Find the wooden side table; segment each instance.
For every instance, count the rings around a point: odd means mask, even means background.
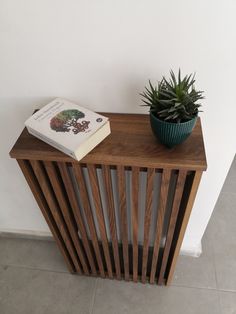
[[[150,128],[148,115],[102,113],[110,118],[112,133],[83,159],[79,162],[32,136],[24,129],[11,151],[10,156],[16,159],[25,177],[71,273],[83,274],[87,275],[146,282],[161,284],[170,284],[188,221],[201,178],[202,172],[207,168],[200,117],[192,134],[183,144],[171,149],[167,149],[154,138]]]

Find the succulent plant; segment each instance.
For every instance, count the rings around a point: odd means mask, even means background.
[[[195,74],[186,75],[182,80],[181,75],[181,71],[179,70],[177,79],[172,69],[170,72],[170,77],[169,82],[164,76],[157,86],[153,86],[149,79],[149,88],[145,86],[145,91],[139,95],[143,96],[142,97],[142,101],[146,104],[143,106],[149,106],[151,111],[156,117],[160,119],[168,122],[179,123],[188,121],[192,119],[198,115],[200,104],[197,102],[203,98],[203,91],[199,91],[195,90],[194,86],[195,80]]]

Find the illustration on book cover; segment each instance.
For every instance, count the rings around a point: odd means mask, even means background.
[[[50,125],[51,129],[57,132],[68,132],[72,131],[75,135],[81,132],[85,132],[87,133],[91,131],[89,128],[90,121],[88,121],[84,120],[80,122],[77,120],[82,119],[86,116],[85,115],[84,113],[76,109],[71,109],[67,110],[64,110],[60,112],[50,120]]]

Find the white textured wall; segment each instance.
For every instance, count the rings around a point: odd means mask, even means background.
[[[42,105],[56,96],[66,97],[94,110],[116,112],[145,112],[144,108],[140,107],[139,93],[149,78],[153,80],[160,79],[162,74],[167,74],[170,68],[176,69],[180,66],[185,73],[197,71],[198,87],[207,91],[202,118],[208,162],[208,170],[203,179],[185,239],[183,248],[193,250],[197,248],[206,227],[235,152],[235,139],[236,129],[234,121],[236,114],[235,96],[236,50],[235,21],[236,4],[235,0],[197,0],[164,1],[156,0],[126,0],[114,1],[109,0],[93,1],[72,0],[66,1],[0,0],[0,138],[0,230],[38,232],[48,232],[47,227],[14,160],[9,159],[8,152],[22,129],[23,123],[35,108]]]

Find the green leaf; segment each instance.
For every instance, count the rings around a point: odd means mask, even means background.
[[[152,93],[156,92],[155,91],[155,90],[152,85],[150,80],[149,79],[149,83]]]
[[[179,67],[178,78],[178,85],[182,84],[181,83],[181,71]]]
[[[170,72],[171,78],[174,84],[172,85],[176,86],[177,84],[177,83],[174,72],[172,71],[174,70],[170,70]]]
[[[143,99],[140,99],[147,105],[142,105],[144,106],[148,105],[149,106],[153,105],[152,104],[148,102]]]

